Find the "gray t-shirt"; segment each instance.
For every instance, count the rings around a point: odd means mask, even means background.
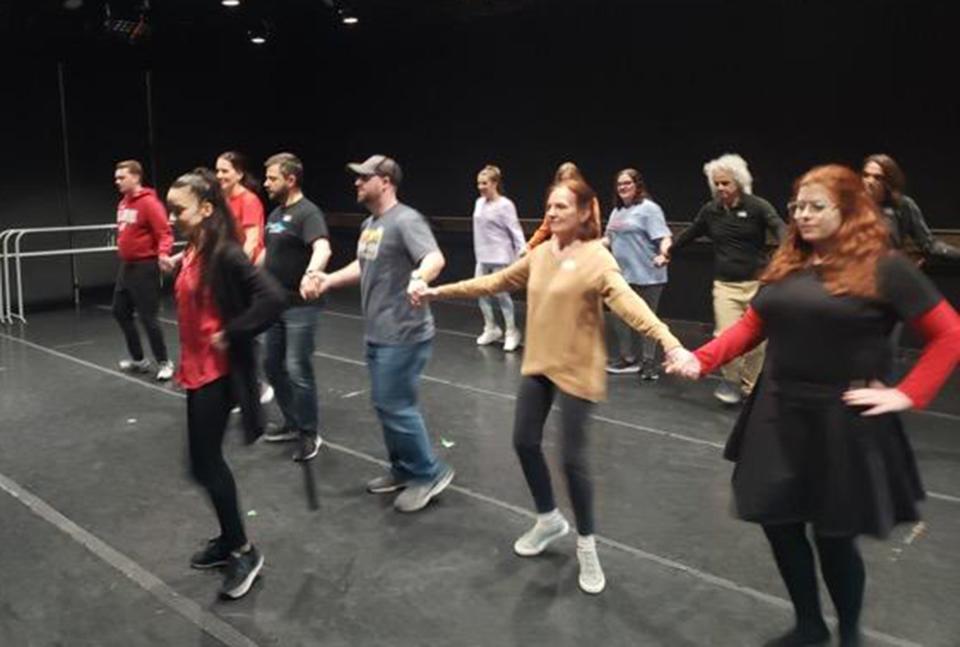
[[[439,249],[425,217],[411,207],[398,203],[380,216],[367,218],[362,225],[357,250],[357,256],[361,269],[361,292],[366,342],[391,345],[417,343],[434,337],[434,322],[429,307],[414,307],[408,302],[407,289],[411,275],[426,254]]]

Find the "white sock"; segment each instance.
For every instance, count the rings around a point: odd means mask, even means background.
[[[562,516],[557,508],[555,508],[551,511],[546,513],[538,513],[537,518],[537,523],[541,525],[553,525],[561,522]]]
[[[577,550],[596,551],[596,548],[594,535],[591,534],[586,536],[578,535],[577,540]]]

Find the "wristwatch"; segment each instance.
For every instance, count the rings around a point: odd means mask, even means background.
[[[421,281],[426,282],[419,270],[414,270],[410,276],[410,281]]]

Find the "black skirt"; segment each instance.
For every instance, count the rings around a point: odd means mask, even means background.
[[[735,513],[740,519],[765,524],[811,522],[819,534],[830,536],[851,536],[863,534],[884,538],[896,524],[919,520],[917,504],[925,496],[911,446],[896,413],[867,417],[860,415],[863,409],[850,407],[840,397],[850,384],[824,384],[767,379],[762,374],[756,389],[745,404],[725,450],[725,457],[736,462],[733,479]]]

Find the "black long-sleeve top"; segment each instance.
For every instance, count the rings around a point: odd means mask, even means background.
[[[711,200],[702,207],[691,225],[676,238],[671,249],[671,254],[703,235],[712,240],[714,247],[715,279],[723,281],[745,281],[754,280],[767,261],[766,232],[771,231],[779,242],[786,233],[786,225],[775,209],[768,201],[753,195],[743,194],[738,204],[730,208],[726,207],[717,199]]]

